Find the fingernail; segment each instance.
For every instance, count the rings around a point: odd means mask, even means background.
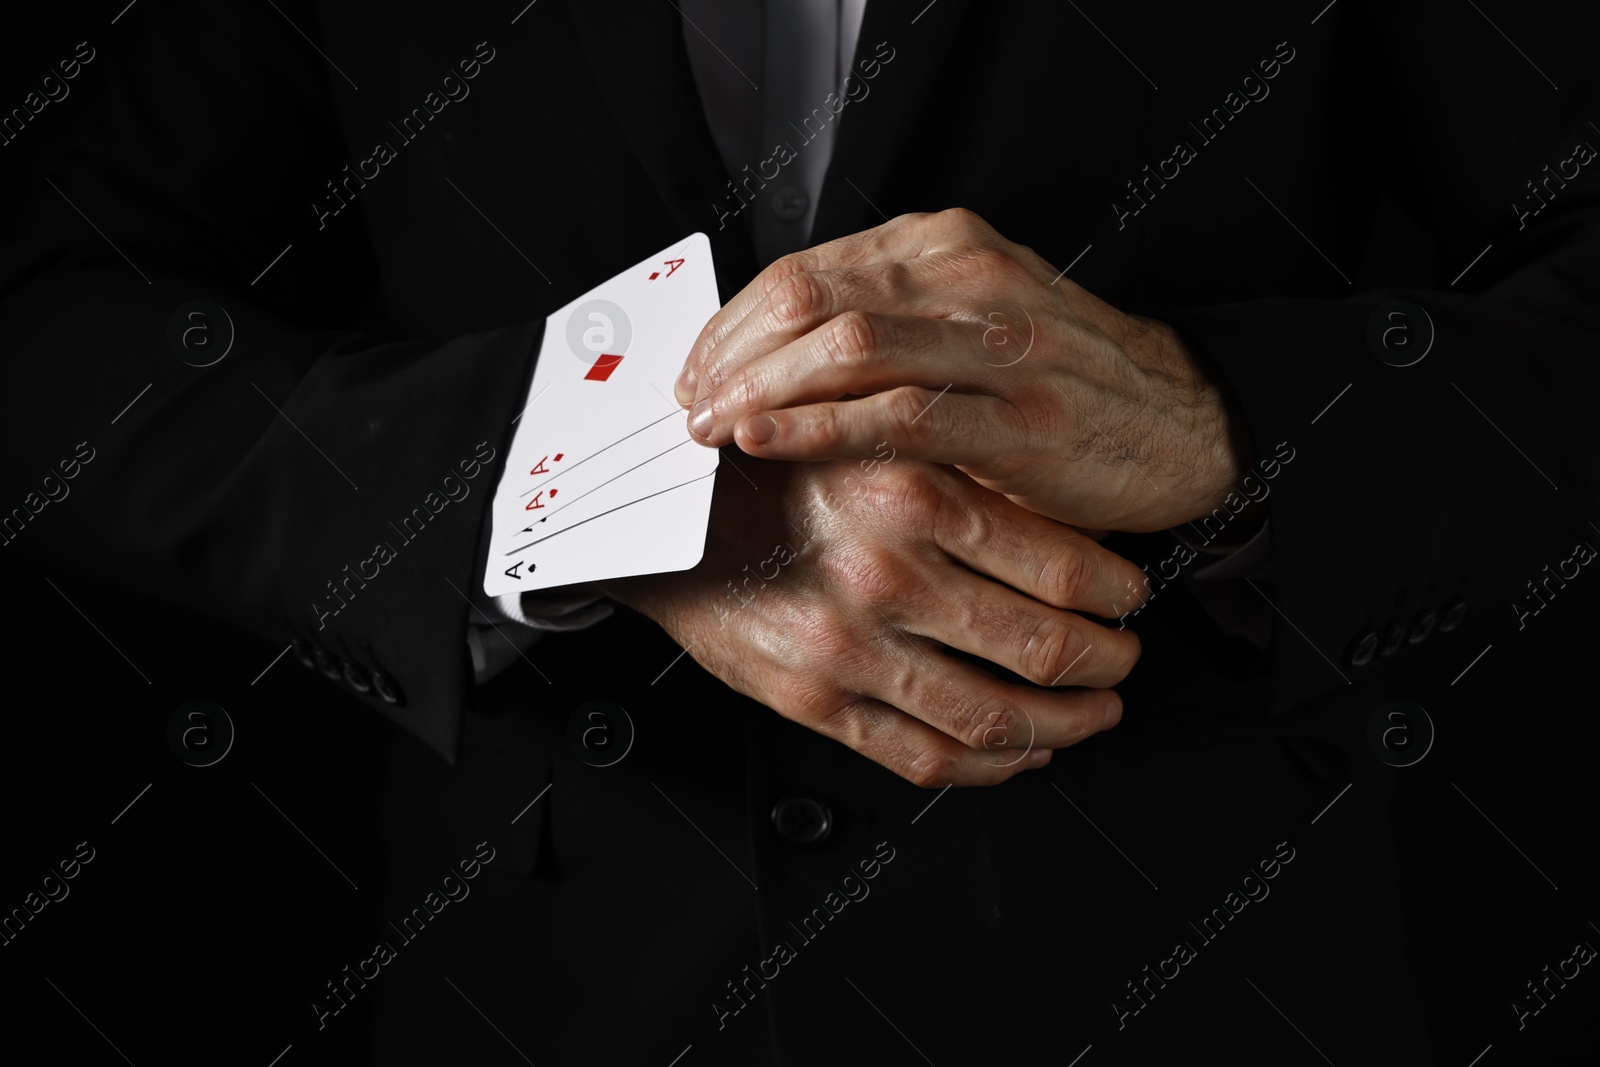
[[[695,385],[696,379],[692,364],[686,363],[675,383],[674,388],[675,395],[680,405],[687,407],[691,405],[696,395]]]
[[[745,425],[745,435],[755,443],[761,445],[768,443],[775,437],[778,431],[778,425],[775,419],[767,415],[760,415],[749,420]]]
[[[1036,769],[1042,767],[1050,761],[1052,755],[1052,751],[1048,749],[1038,749],[1030,753],[1027,759],[1027,769]]]
[[[1121,702],[1114,700],[1108,702],[1105,708],[1104,717],[1101,729],[1108,729],[1120,721],[1121,715]]]
[[[690,412],[688,423],[689,430],[694,436],[704,439],[708,437],[712,426],[712,409],[710,398],[696,402]]]

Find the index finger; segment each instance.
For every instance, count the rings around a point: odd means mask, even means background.
[[[785,256],[773,262],[707,321],[693,345],[674,387],[676,399],[685,408],[694,402],[704,363],[717,344],[766,299],[771,290],[786,278],[796,274],[914,257],[922,251],[922,246],[908,221],[924,217],[920,214],[900,216],[881,225]]]

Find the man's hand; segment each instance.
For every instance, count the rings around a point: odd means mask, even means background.
[[[870,456],[885,440],[907,458],[952,464],[1030,510],[1084,528],[1152,532],[1211,513],[1253,460],[1242,423],[1170,326],[1121,313],[1072,283],[1030,250],[1004,239],[977,216],[960,209],[898,218],[882,226],[785,257],[771,265],[706,324],[676,387],[696,438],[713,447],[732,442],[751,455],[788,461]]]
[[[602,582],[601,591],[653,618],[712,674],[783,715],[841,742],[921,786],[994,784],[1049,761],[1049,750],[1074,743],[1119,721],[1122,702],[1108,688],[1124,678],[1140,654],[1136,635],[1088,621],[1078,611],[1110,617],[1138,607],[1141,571],[1080,533],[1034,514],[956,473],[887,453],[870,463],[786,464],[739,461],[759,492],[733,470],[719,473],[706,558],[692,571]],[[1059,692],[1005,682],[948,650],[969,652],[1042,685],[1091,686]]]

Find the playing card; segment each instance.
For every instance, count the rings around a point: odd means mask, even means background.
[[[719,306],[709,240],[698,232],[624,272],[548,316],[527,406],[519,418],[506,469],[492,503],[490,551],[484,577],[484,590],[492,596],[631,575],[686,570],[702,557],[718,454],[688,436],[685,413],[672,398],[672,385],[698,333]]]

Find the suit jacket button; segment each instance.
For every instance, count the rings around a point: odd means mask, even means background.
[[[1380,657],[1389,657],[1405,644],[1408,632],[1407,628],[1404,624],[1395,623],[1385,628],[1379,653]]]
[[[333,680],[342,680],[342,674],[339,662],[328,650],[319,645],[314,647],[312,653],[318,668],[323,675]]]
[[[1373,631],[1368,631],[1354,640],[1347,652],[1347,664],[1352,667],[1364,667],[1373,659],[1377,652],[1379,644],[1379,638],[1377,633]]]
[[[365,694],[373,689],[365,669],[347,660],[341,663],[341,670],[344,681],[357,693]]]
[[[1409,643],[1414,645],[1419,644],[1426,640],[1432,633],[1439,621],[1439,615],[1437,611],[1429,610],[1416,618],[1412,621],[1407,639]]]
[[[1438,626],[1440,631],[1446,633],[1454,631],[1461,624],[1468,610],[1468,604],[1464,601],[1459,601],[1449,607],[1439,622]]]
[[[771,204],[774,214],[783,221],[793,221],[802,217],[805,213],[809,204],[809,197],[806,191],[798,186],[787,186],[782,188],[773,196]]]
[[[317,666],[317,662],[312,652],[310,644],[303,639],[297,637],[292,640],[292,649],[297,660],[306,668],[314,670]]]
[[[822,843],[831,835],[833,823],[830,808],[823,802],[810,796],[791,796],[778,800],[772,811],[772,819],[776,833],[783,840],[795,845],[814,845]]]
[[[391,677],[380,671],[374,670],[371,674],[370,679],[371,687],[386,703],[397,706],[404,706],[405,700],[403,694],[398,685]]]

